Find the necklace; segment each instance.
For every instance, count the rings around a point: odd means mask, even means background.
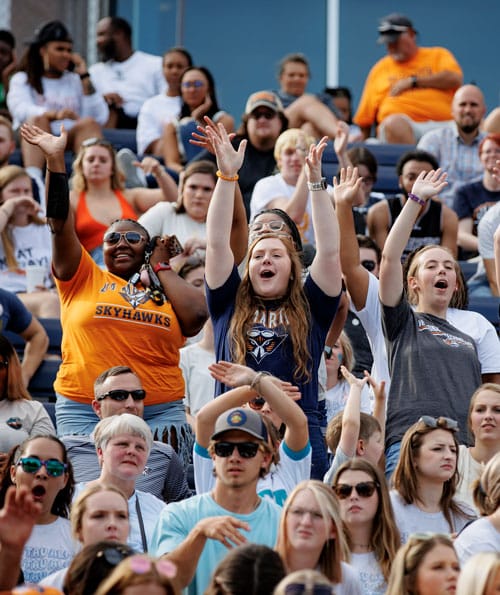
[[[353,548],[354,547],[357,547],[361,549],[367,550],[367,551],[371,550],[371,548],[370,544],[364,544],[352,543]]]

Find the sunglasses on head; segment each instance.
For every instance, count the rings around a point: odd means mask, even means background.
[[[130,390],[120,389],[115,389],[117,390],[112,390],[97,397],[97,401],[101,401],[107,398],[117,401],[123,401],[127,400],[130,395],[134,401],[141,401],[145,399],[146,395],[146,391],[143,389]]]
[[[255,457],[259,449],[259,444],[254,442],[237,442],[239,443],[225,441],[227,442],[216,442],[214,448],[215,454],[219,457],[226,458],[232,455],[236,447],[240,456],[247,459]]]
[[[159,575],[172,579],[177,575],[177,568],[175,564],[169,560],[163,559],[156,560],[140,555],[135,555],[130,557],[129,564],[130,569],[136,574],[145,574],[149,572],[154,568]]]
[[[85,140],[81,143],[82,148],[83,147],[88,147],[97,145],[99,146],[112,147],[112,144],[110,142],[103,138],[92,137]]]
[[[426,426],[432,428],[442,428],[447,429],[453,431],[458,431],[458,422],[450,418],[444,417],[440,417],[436,418],[426,415],[421,417],[417,422],[422,423]]]
[[[376,262],[372,260],[362,260],[361,263],[364,268],[370,272],[372,272],[376,267]]]
[[[351,494],[354,488],[359,497],[364,498],[368,498],[372,496],[379,484],[374,481],[368,481],[366,482],[361,482],[354,485],[340,483],[334,486],[334,491],[338,498],[342,500],[348,498]]]
[[[97,552],[96,558],[104,558],[109,565],[114,566],[118,565],[125,558],[130,556],[134,553],[132,549],[127,546],[117,544],[115,547],[107,547]]]
[[[42,460],[35,456],[21,457],[16,465],[21,466],[24,472],[32,474],[36,473],[44,466],[49,476],[54,477],[60,477],[68,469],[68,465],[56,459]]]
[[[109,232],[105,234],[103,239],[105,243],[112,245],[117,245],[123,237],[129,245],[137,245],[146,240],[139,232],[133,231],[128,231],[126,232]]]
[[[258,411],[260,411],[263,407],[265,403],[266,402],[264,398],[260,397],[256,397],[248,402],[248,406],[252,409]]]
[[[284,220],[278,219],[267,221],[255,221],[251,223],[249,227],[252,232],[256,232],[261,231],[265,228],[273,232],[280,232],[284,230],[287,226]]]
[[[293,583],[285,586],[285,595],[333,595],[334,593],[333,586],[317,584]]]

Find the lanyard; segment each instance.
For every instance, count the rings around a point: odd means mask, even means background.
[[[148,552],[147,541],[143,519],[140,507],[139,500],[137,493],[136,492],[135,506],[139,524],[144,554]]]

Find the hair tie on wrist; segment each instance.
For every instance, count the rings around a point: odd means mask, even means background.
[[[224,174],[219,170],[217,170],[216,175],[219,178],[225,181],[234,182],[238,180],[239,179],[239,175],[237,173],[233,176],[228,176]]]
[[[409,199],[417,203],[422,206],[425,206],[426,202],[422,199],[416,195],[412,193],[409,193],[408,196]]]

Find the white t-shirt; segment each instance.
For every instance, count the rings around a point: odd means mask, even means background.
[[[38,583],[42,586],[49,587],[53,587],[63,592],[63,588],[65,579],[69,568],[66,567],[51,574]]]
[[[153,142],[161,138],[163,131],[165,125],[177,118],[180,112],[182,100],[180,96],[174,97],[170,97],[163,93],[147,99],[143,104],[139,112],[137,128],[136,133],[137,149],[139,155],[143,155],[148,146]]]
[[[14,121],[13,125],[16,130],[28,118],[41,115],[48,111],[59,111],[63,109],[71,109],[81,117],[92,117],[101,125],[105,124],[109,116],[108,107],[101,94],[97,92],[90,95],[84,95],[81,81],[78,74],[65,71],[61,77],[55,79],[42,77],[43,95],[38,94],[28,81],[26,72],[18,72],[11,78],[7,100],[7,104]],[[51,132],[59,136],[61,124],[68,130],[75,126],[76,120],[67,119],[51,121]]]
[[[0,452],[8,452],[11,448],[20,444],[30,437],[36,435],[56,435],[55,429],[49,415],[41,402],[33,400],[23,399],[11,401],[3,398],[0,402]]]
[[[470,557],[481,552],[500,552],[500,532],[495,528],[490,519],[486,517],[482,517],[472,523],[463,530],[454,542],[455,550],[462,566]]]
[[[157,235],[176,235],[181,244],[185,243],[189,239],[194,237],[202,239],[206,239],[206,223],[193,220],[186,212],[177,214],[175,211],[176,203],[164,202],[157,203],[147,211],[139,218],[139,222],[146,228],[151,237]]]
[[[373,552],[366,553],[351,553],[351,565],[358,573],[363,595],[384,595],[387,589],[387,585],[380,566]]]
[[[353,566],[342,561],[341,563],[342,573],[342,582],[334,584],[334,591],[335,595],[363,595],[362,585],[361,584],[356,570]]]
[[[144,102],[149,98],[162,93],[166,91],[167,85],[162,72],[162,57],[139,51],[135,51],[127,60],[120,62],[111,60],[94,64],[89,69],[93,85],[100,94],[117,93],[124,99],[123,110],[129,117],[137,117],[140,109]]]
[[[335,386],[325,391],[324,395],[327,415],[327,421],[330,422],[335,415],[344,410],[348,397],[350,389],[348,382],[345,380],[340,380]],[[368,389],[366,385],[362,388],[361,397],[361,411],[368,414],[371,414],[373,409]]]
[[[396,523],[401,535],[401,540],[403,544],[407,542],[410,536],[415,533],[428,532],[447,534],[457,533],[472,519],[464,517],[452,513],[452,519],[453,527],[450,527],[443,513],[441,512],[432,513],[423,511],[414,504],[407,504],[396,490],[391,490],[390,495]],[[463,509],[474,516],[474,511],[463,504]]]
[[[14,254],[18,264],[17,271],[9,270],[6,259],[3,243],[0,239],[0,286],[5,289],[14,293],[25,292],[27,288],[26,276],[25,272],[26,266],[31,265],[41,266],[46,270],[45,283],[47,287],[51,286],[50,276],[51,270],[51,237],[49,229],[46,225],[39,225],[32,223],[25,226],[13,226],[9,227],[14,247]]]
[[[460,478],[456,491],[455,496],[458,500],[465,502],[474,509],[476,509],[472,495],[472,483],[479,478],[484,467],[481,463],[478,462],[471,456],[469,448],[464,445],[460,445],[457,466]]]
[[[198,342],[180,349],[180,367],[182,371],[185,382],[185,392],[184,405],[190,409],[190,414],[195,416],[203,405],[213,400],[215,389],[215,381],[208,370],[208,366],[215,362],[215,353],[200,347]]]
[[[73,557],[78,550],[78,545],[72,538],[70,520],[59,517],[51,524],[39,524],[35,525],[23,553],[21,565],[25,582],[36,583],[56,571],[68,567]]]

